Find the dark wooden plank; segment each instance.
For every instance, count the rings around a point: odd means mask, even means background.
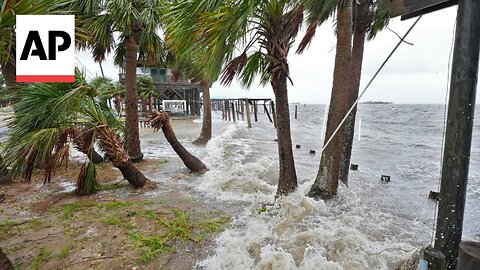
[[[445,8],[458,4],[458,0],[384,0],[384,4],[387,9],[389,9],[391,17],[402,16],[402,20],[408,19],[439,10]]]
[[[463,0],[458,3],[457,19],[454,50],[453,55],[448,111],[445,135],[445,144],[443,156],[442,173],[434,247],[446,256],[447,269],[456,269],[458,249],[462,236],[463,222],[470,158],[474,113],[478,78],[480,51],[480,21],[477,16],[480,12],[480,0]]]

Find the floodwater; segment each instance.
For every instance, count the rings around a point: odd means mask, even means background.
[[[299,183],[298,191],[274,203],[278,173],[276,134],[275,129],[261,109],[258,122],[253,122],[253,129],[247,129],[244,121],[235,123],[223,121],[220,113],[214,113],[213,138],[205,148],[197,148],[190,143],[198,134],[201,124],[198,120],[194,126],[179,128],[178,136],[183,144],[206,163],[210,170],[203,176],[189,175],[183,167],[172,168],[171,173],[185,170],[185,176],[175,181],[191,193],[206,200],[214,202],[232,213],[235,218],[231,226],[217,237],[210,257],[197,263],[196,269],[391,269],[395,263],[410,256],[414,250],[431,244],[435,210],[435,203],[427,198],[429,191],[438,189],[440,174],[443,129],[444,107],[440,105],[373,105],[361,104],[357,115],[361,122],[361,135],[359,140],[358,120],[352,158],[352,163],[359,164],[359,170],[350,172],[349,188],[341,186],[337,197],[329,202],[316,201],[304,196],[312,184],[318,169],[322,141],[321,137],[325,105],[298,105],[298,119],[292,119],[292,143],[301,145],[301,149],[294,149],[295,162]],[[480,241],[480,126],[477,120],[474,131],[464,228],[464,239]],[[175,158],[175,154],[164,141],[161,134],[147,134],[142,142],[147,156]],[[160,181],[171,181],[171,174],[161,173],[149,176]],[[391,176],[391,182],[386,184],[379,180],[382,174]],[[308,150],[316,150],[317,155],[310,155]],[[292,118],[295,105],[291,105]]]

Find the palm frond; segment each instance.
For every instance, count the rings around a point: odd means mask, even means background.
[[[75,193],[78,196],[86,196],[94,194],[99,190],[100,186],[97,181],[97,174],[95,165],[92,161],[82,165],[78,177],[77,177]]]

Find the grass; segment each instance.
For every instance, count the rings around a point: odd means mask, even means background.
[[[116,200],[99,202],[87,199],[80,199],[73,202],[51,208],[51,213],[57,213],[63,224],[66,241],[64,245],[59,247],[58,253],[55,257],[62,260],[71,257],[70,251],[77,249],[74,244],[80,241],[89,241],[82,237],[81,229],[87,224],[94,226],[115,226],[115,230],[119,230],[124,238],[120,248],[133,247],[134,257],[142,263],[146,264],[165,252],[174,252],[179,243],[183,242],[197,245],[204,240],[223,230],[231,218],[223,216],[221,212],[207,212],[191,210],[187,211],[167,206],[158,206],[160,202],[148,200],[136,201],[122,201]],[[51,253],[43,246],[31,264],[31,269],[40,269],[45,262],[52,258]],[[24,226],[36,231],[49,226],[44,220],[35,219]],[[0,224],[0,236],[10,231],[16,223],[10,222]],[[105,239],[101,247],[115,246],[117,242],[112,239]]]
[[[104,185],[100,185],[99,191],[111,191],[116,190],[129,186],[129,184],[127,183],[122,184],[120,183],[121,184]]]
[[[123,223],[122,218],[121,220],[118,216],[110,215],[103,219],[103,223],[107,224],[105,225],[111,225],[109,226],[115,225],[119,226],[120,225]]]
[[[2,223],[0,223],[0,240],[6,239],[4,238],[7,237],[11,230],[14,226],[18,225],[18,223],[16,222],[10,221],[6,221]]]
[[[31,230],[37,231],[41,229],[48,228],[52,227],[51,226],[51,225],[47,223],[43,220],[39,218],[34,218],[36,219],[33,219],[28,223],[27,228]]]
[[[98,204],[92,201],[77,201],[75,202],[71,203],[63,206],[63,212],[62,219],[70,219],[73,217],[74,213],[82,209],[87,208],[94,207]]]
[[[32,263],[31,268],[32,270],[36,270],[40,269],[44,262],[46,262],[50,259],[51,255],[49,250],[43,247],[41,247],[39,253],[35,258]]]
[[[151,210],[142,210],[139,215],[150,219],[154,221],[162,227],[153,234],[141,233],[134,224],[127,224],[124,228],[131,239],[135,241],[135,245],[140,253],[139,259],[143,262],[146,263],[154,259],[157,255],[167,251],[174,251],[174,241],[192,241],[197,243],[205,239],[213,234],[224,230],[224,225],[230,221],[229,217],[214,218],[197,221],[193,220],[185,211],[172,208],[169,213],[162,213]]]
[[[18,270],[16,269],[22,269],[23,263],[19,260],[15,260],[13,263],[13,265],[14,269]]]
[[[60,250],[59,257],[63,259],[65,259],[68,255],[68,253],[71,247],[70,248],[70,244],[67,244],[63,246],[62,247]]]

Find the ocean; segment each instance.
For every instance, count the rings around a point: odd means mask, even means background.
[[[148,196],[155,196],[155,192],[169,192],[173,187],[184,191],[231,214],[233,218],[232,224],[215,238],[210,257],[198,262],[194,269],[392,269],[395,263],[412,255],[416,249],[431,245],[436,203],[428,199],[429,190],[438,190],[440,175],[444,118],[444,105],[359,104],[352,157],[352,162],[359,165],[358,171],[350,171],[349,187],[340,186],[337,197],[328,201],[316,201],[305,196],[314,180],[319,166],[325,111],[325,105],[298,105],[298,119],[293,119],[295,103],[290,105],[293,146],[301,144],[301,149],[294,149],[295,161],[299,187],[295,193],[274,202],[278,172],[278,158],[275,128],[260,108],[258,122],[253,122],[253,128],[248,129],[242,120],[235,123],[222,120],[221,112],[213,112],[213,137],[206,147],[196,147],[190,143],[199,135],[201,119],[188,124],[174,125],[178,138],[185,147],[207,164],[209,170],[203,177],[189,173],[160,133],[153,133],[150,128],[143,130],[142,149],[146,158],[165,158],[172,160],[160,170],[146,174],[149,178],[160,183],[160,188]],[[463,236],[464,240],[480,241],[480,139],[480,123],[477,119],[474,128]],[[380,182],[381,175],[390,175],[390,183]],[[315,155],[309,154],[309,150],[317,150]],[[480,109],[477,105],[476,119]]]

